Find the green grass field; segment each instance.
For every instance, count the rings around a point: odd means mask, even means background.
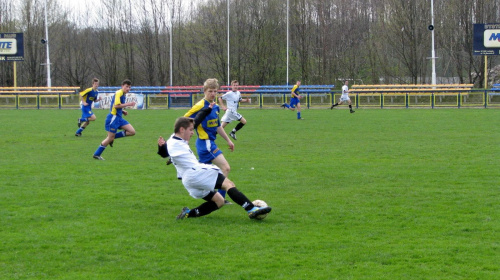
[[[136,128],[137,136],[116,140],[113,148],[107,148],[103,155],[105,161],[94,160],[91,156],[105,135],[103,124],[107,111],[96,111],[98,120],[87,128],[80,139],[74,136],[79,110],[0,110],[0,187],[0,279],[440,279],[500,279],[500,190],[499,186],[500,162],[500,111],[490,109],[358,110],[352,115],[344,108],[335,110],[303,110],[304,121],[297,121],[294,112],[282,110],[241,110],[248,123],[238,134],[235,152],[229,152],[223,139],[217,140],[232,168],[229,176],[250,199],[264,199],[274,210],[264,221],[249,220],[240,206],[230,205],[200,219],[174,220],[183,206],[195,207],[203,201],[191,198],[177,179],[175,169],[156,154],[158,136],[168,137],[172,132],[174,120],[187,110],[131,110],[127,120]]]

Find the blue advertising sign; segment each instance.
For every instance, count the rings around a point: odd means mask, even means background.
[[[474,24],[474,30],[473,37],[474,35],[473,46],[473,55],[500,55],[500,23],[495,23],[493,24]]]
[[[0,61],[24,61],[24,50],[23,33],[0,33]]]

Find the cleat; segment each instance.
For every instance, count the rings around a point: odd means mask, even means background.
[[[109,145],[111,147],[113,147],[114,141],[114,140],[110,142]]]
[[[255,219],[257,216],[271,212],[272,208],[267,206],[268,207],[255,207],[252,209],[248,211],[249,218],[251,219]]]
[[[76,133],[75,136],[78,137],[82,136],[82,134],[80,133]]]
[[[284,102],[280,107],[285,108],[286,108],[286,106]]]
[[[168,165],[172,164],[172,161],[170,157],[166,163],[166,165]]]
[[[227,200],[224,200],[224,205],[232,205],[233,203]]]
[[[333,104],[330,109],[332,110],[335,106]]]
[[[93,158],[99,160],[106,160],[100,156],[94,155]]]
[[[79,129],[82,123],[81,119],[78,119],[78,127]]]
[[[178,215],[177,215],[176,219],[178,220],[186,218],[189,216],[190,209],[187,207],[183,207],[183,208],[180,214]]]
[[[229,135],[235,140],[237,140],[236,136],[234,132],[231,132]]]
[[[354,113],[356,111],[351,110],[350,113]]]

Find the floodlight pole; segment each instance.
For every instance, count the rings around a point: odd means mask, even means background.
[[[435,62],[436,56],[435,58],[434,39],[434,29],[433,27],[431,31],[432,41],[432,49],[431,53],[432,65],[432,84],[435,85],[436,83],[436,69]],[[434,28],[434,21],[433,4],[433,0],[431,0],[431,24]]]
[[[170,59],[170,86],[173,86],[173,49],[172,45],[173,29],[173,22],[174,10],[174,6],[172,3],[172,8],[170,11],[170,31],[169,41],[170,47],[169,45]]]
[[[46,51],[46,55],[47,75],[47,87],[51,88],[51,74],[50,65],[49,44],[48,30],[47,17],[47,0],[45,0],[45,33],[46,39],[45,37]]]
[[[286,13],[286,22],[287,27],[286,32],[286,44],[287,42],[286,51],[287,55],[286,56],[286,85],[289,85],[289,0],[287,0]]]
[[[230,83],[230,11],[229,0],[226,1],[227,5],[227,84],[229,87]]]

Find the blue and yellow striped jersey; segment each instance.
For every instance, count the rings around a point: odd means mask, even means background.
[[[97,100],[98,96],[98,91],[93,89],[92,87],[90,88],[88,88],[81,92],[80,91],[80,96],[84,98],[86,103],[88,103],[88,106],[91,106],[94,101]]]
[[[120,90],[116,91],[112,98],[110,105],[110,114],[122,117],[122,114],[123,108],[116,108],[114,107],[115,105],[124,104],[126,100],[126,96],[121,88]]]
[[[297,84],[292,88],[291,92],[295,93],[297,96],[300,95],[300,90],[298,85]],[[294,98],[294,96],[295,95],[291,94],[291,97]]]
[[[214,105],[211,112],[201,123],[196,129],[199,139],[206,140],[215,140],[217,133],[217,129],[220,125],[219,115],[220,109],[218,105]],[[205,107],[209,107],[210,103],[206,100],[202,99],[193,106],[184,116],[191,118],[195,118],[199,111]]]

